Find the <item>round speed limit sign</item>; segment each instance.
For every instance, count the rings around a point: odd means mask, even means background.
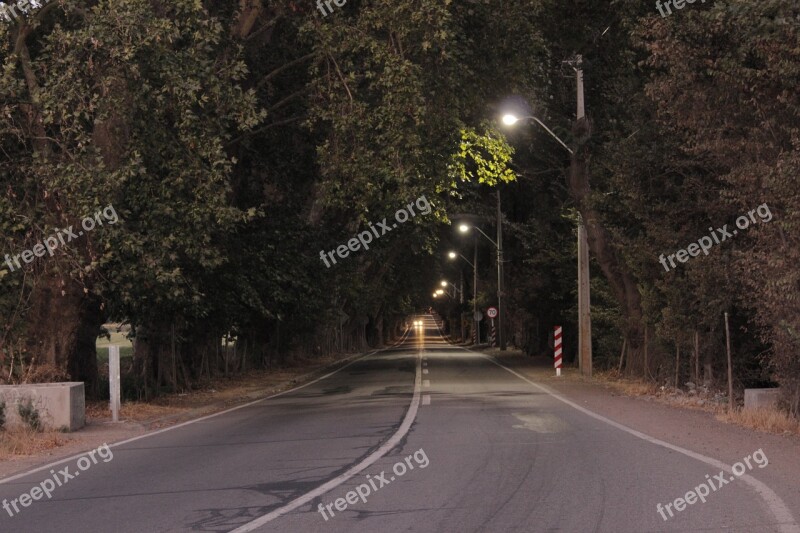
[[[498,315],[498,309],[495,307],[489,307],[487,310],[487,316],[490,318],[496,318]]]

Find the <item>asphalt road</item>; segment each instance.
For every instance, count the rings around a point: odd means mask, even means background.
[[[800,528],[779,494],[758,480],[759,467],[753,458],[750,470],[679,512],[672,502],[722,470],[722,463],[622,427],[505,369],[484,356],[445,344],[431,318],[424,317],[424,326],[414,327],[402,345],[364,357],[328,376],[282,395],[110,447],[113,459],[104,450],[95,454],[96,464],[76,458],[0,484],[0,498],[7,500],[10,511],[0,509],[0,531],[57,532],[275,531],[280,532],[516,532],[777,531],[798,533]],[[19,496],[56,475],[61,483],[45,495],[23,507]],[[656,508],[671,503],[674,516],[664,520]],[[17,498],[18,514],[9,503]]]

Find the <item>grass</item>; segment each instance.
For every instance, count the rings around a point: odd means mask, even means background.
[[[656,383],[648,382],[637,379],[622,378],[616,370],[609,371],[604,371],[594,372],[593,376],[596,381],[599,381],[608,386],[623,394],[634,397],[645,396],[657,396],[659,392],[659,387]]]
[[[6,460],[15,457],[36,455],[48,450],[62,446],[71,440],[64,433],[57,431],[47,431],[41,432],[35,431],[29,428],[21,428],[19,429],[0,431],[0,460]]]
[[[97,352],[98,364],[102,365],[108,363],[109,354],[108,347],[98,347]],[[120,359],[129,358],[133,356],[133,348],[129,346],[128,347],[122,346],[120,349]]]
[[[717,415],[717,419],[729,423],[765,432],[777,434],[789,434],[800,435],[800,420],[793,418],[783,411],[759,408],[760,409],[737,409],[731,412],[722,413]]]
[[[122,402],[119,416],[121,420],[141,422],[150,420],[178,413],[182,410],[171,406],[158,405],[141,402]],[[86,403],[86,414],[89,419],[96,420],[111,420],[111,414],[108,401],[94,401]]]
[[[127,331],[118,332],[115,324],[105,324],[104,327],[110,332],[110,339],[105,337],[98,337],[96,343],[98,362],[100,364],[107,364],[108,360],[108,346],[113,345],[120,346],[120,358],[132,357],[133,353],[133,349],[131,341],[127,337]]]

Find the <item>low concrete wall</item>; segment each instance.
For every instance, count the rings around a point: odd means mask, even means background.
[[[29,404],[36,410],[43,429],[51,429],[73,431],[79,429],[85,425],[85,399],[84,384],[80,382],[65,382],[37,384],[0,386],[0,401],[5,402],[5,427],[12,428],[26,425],[19,415],[19,405],[27,406]]]
[[[745,389],[744,394],[744,407],[749,409],[760,408],[772,408],[776,406],[780,395],[780,388],[759,388],[757,389]]]

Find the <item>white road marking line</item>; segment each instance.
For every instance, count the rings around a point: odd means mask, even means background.
[[[423,380],[423,387],[430,387],[430,380]]]
[[[351,361],[337,369],[314,380],[294,388],[225,410],[165,428],[161,429],[125,440],[109,444],[108,447],[111,448],[153,436],[196,423],[254,405],[267,400],[287,394],[302,389],[327,378],[337,373],[355,363],[378,352],[389,350],[397,346],[406,340],[408,336],[407,331],[398,342],[388,347],[370,352],[361,356],[357,356]],[[87,451],[79,453],[15,475],[0,479],[1,484],[27,476],[79,458],[93,450],[87,450]]]
[[[374,452],[355,466],[333,479],[287,504],[259,518],[232,530],[230,533],[244,533],[252,531],[281,516],[300,507],[337,487],[364,470],[388,453],[399,444],[409,431],[416,417],[420,403],[421,391],[420,387],[421,379],[421,360],[417,358],[413,397],[402,423],[395,434]]]
[[[461,347],[465,351],[479,355],[558,400],[589,416],[648,442],[677,452],[720,469],[729,473],[733,473],[729,466],[718,460],[692,451],[653,437],[616,422],[579,405],[567,399],[544,385],[536,383],[502,364],[490,356]],[[790,510],[779,496],[765,484],[749,475],[745,474],[739,477],[747,484],[762,498],[778,525],[781,533],[800,533],[800,526],[795,520]]]
[[[430,371],[426,368],[424,369],[423,370],[423,374],[428,374],[429,372]]]
[[[430,405],[431,401],[431,396],[426,394],[427,395],[423,395],[422,400],[422,405]]]
[[[730,473],[732,472],[731,468],[724,463],[715,459],[672,444],[650,436],[607,418],[581,406],[565,398],[548,387],[534,382],[487,356],[480,354],[502,368],[558,400],[591,417],[608,424],[618,429],[651,443],[680,453]],[[800,526],[795,521],[791,512],[779,496],[764,483],[746,474],[739,477],[746,483],[762,498],[773,515],[782,533],[800,533]]]

